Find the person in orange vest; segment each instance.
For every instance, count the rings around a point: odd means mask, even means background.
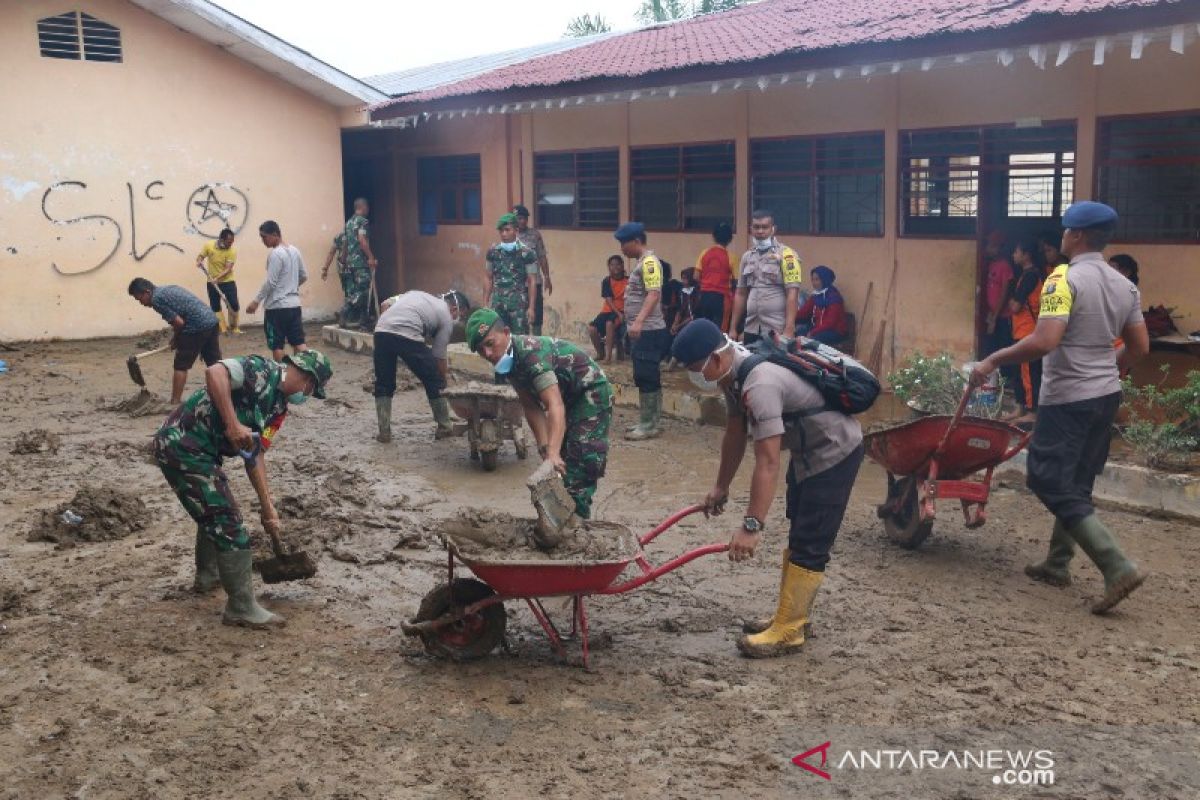
[[[1041,250],[1033,240],[1019,242],[1013,252],[1013,260],[1020,271],[1013,283],[1008,298],[1013,341],[1017,342],[1032,334],[1036,327],[1043,282],[1044,267],[1041,262]],[[1042,359],[1035,359],[1010,368],[1009,375],[1020,410],[1010,421],[1018,425],[1032,424],[1035,420],[1042,379]]]

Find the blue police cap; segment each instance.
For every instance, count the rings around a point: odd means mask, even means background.
[[[707,319],[697,319],[684,326],[676,336],[672,344],[671,353],[676,360],[685,365],[703,360],[725,344],[725,336],[715,324]]]
[[[624,243],[645,235],[645,226],[639,222],[626,222],[615,231],[614,236],[619,242]]]
[[[1062,223],[1065,228],[1076,229],[1084,229],[1116,223],[1118,217],[1117,212],[1111,207],[1105,204],[1093,201],[1079,201],[1068,207],[1062,218]]]

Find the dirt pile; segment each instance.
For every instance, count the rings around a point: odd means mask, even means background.
[[[84,487],[69,501],[61,504],[52,510],[43,511],[28,535],[28,540],[53,542],[61,547],[69,547],[81,542],[95,542],[121,539],[148,526],[148,512],[141,498],[110,487]]]
[[[404,392],[423,387],[420,380],[402,362],[398,362],[396,378],[396,392]],[[375,376],[373,370],[368,372],[362,384],[363,391],[368,394],[373,394],[375,389]]]
[[[563,539],[552,551],[544,551],[538,547],[534,537],[537,519],[517,517],[488,509],[470,509],[445,520],[441,526],[441,535],[466,556],[491,562],[506,561],[550,561],[597,562],[627,559],[638,552],[638,541],[627,528],[619,524],[589,520],[563,533]]]
[[[11,451],[15,455],[26,455],[46,453],[53,455],[57,454],[61,446],[61,440],[59,436],[44,429],[36,429],[19,434]]]
[[[143,388],[133,397],[113,403],[101,405],[102,410],[119,413],[133,418],[155,415],[165,415],[175,408],[169,401],[147,389]]]

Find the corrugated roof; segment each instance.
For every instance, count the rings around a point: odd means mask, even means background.
[[[409,105],[449,98],[582,83],[603,79],[623,79],[695,68],[753,62],[780,56],[806,55],[872,45],[887,45],[952,36],[964,37],[1039,22],[1063,21],[1069,17],[1165,7],[1200,10],[1197,0],[763,0],[733,10],[612,36],[566,51],[537,57],[411,94],[380,106]]]
[[[574,49],[618,35],[613,33],[604,33],[585,37],[567,38],[532,46],[418,67],[407,70],[365,77],[366,82],[393,97],[424,91],[448,84],[460,82],[492,71],[543,56],[556,54]]]

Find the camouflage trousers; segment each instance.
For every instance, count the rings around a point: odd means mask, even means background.
[[[251,548],[251,541],[224,471],[218,463],[210,458],[185,451],[180,451],[156,439],[155,444],[155,458],[164,476],[185,509],[195,522],[200,533],[209,537],[220,551],[247,550]]]
[[[612,413],[612,390],[610,384],[604,382],[590,388],[583,396],[568,407],[566,413],[566,429],[560,454],[566,466],[564,485],[576,503],[576,512],[582,519],[590,518],[592,502],[600,478],[604,476],[607,462],[609,433]]]
[[[369,301],[370,297],[371,273],[365,262],[361,264],[349,264],[340,272],[340,276],[344,297],[344,303],[341,313],[340,324],[358,324],[367,321],[370,315]]]
[[[528,298],[523,295],[495,292],[492,297],[491,306],[514,334],[523,335],[528,335],[530,331],[528,317]]]

